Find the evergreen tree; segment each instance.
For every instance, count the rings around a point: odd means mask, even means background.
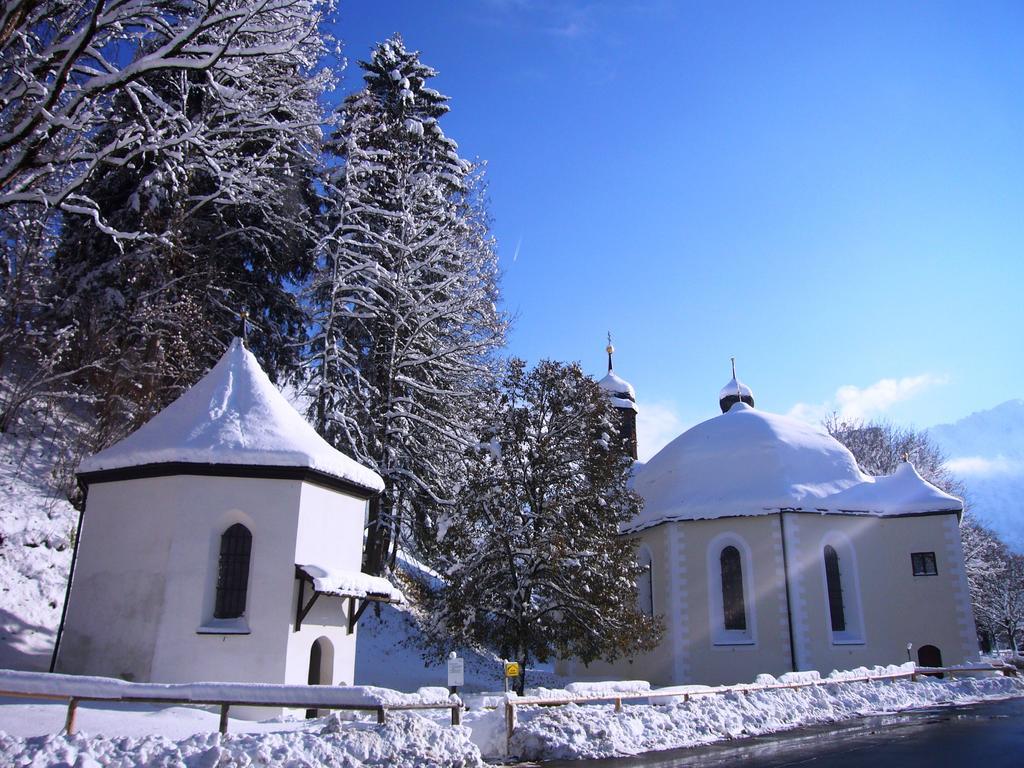
[[[654,646],[661,631],[661,622],[638,610],[637,579],[641,572],[631,540],[619,535],[619,526],[635,517],[642,500],[626,486],[632,458],[615,448],[613,411],[604,391],[577,366],[545,361],[529,372],[522,360],[513,359],[487,405],[492,414],[478,450],[468,454],[468,482],[441,542],[441,571],[445,579],[434,613],[440,625],[457,640],[482,643],[519,662],[524,673],[529,661],[574,656],[588,662],[602,657],[609,660]],[[518,690],[524,689],[525,676],[519,677]]]
[[[340,127],[328,145],[338,163],[326,179],[326,231],[320,244],[317,268],[308,293],[312,331],[306,359],[312,417],[319,431],[337,447],[379,472],[387,487],[371,508],[365,567],[374,574],[392,567],[401,534],[411,533],[420,549],[431,550],[438,512],[454,504],[459,472],[458,458],[471,436],[470,426],[479,388],[490,378],[491,354],[503,341],[506,321],[495,308],[498,293],[496,257],[485,214],[480,169],[459,157],[456,144],[444,135],[438,121],[448,110],[447,98],[426,85],[436,74],[396,36],[379,45],[363,63],[365,88],[348,98],[340,110]]]
[[[111,142],[133,124],[144,134],[154,120],[191,127],[185,139],[139,152],[122,163],[100,165],[79,188],[92,202],[104,227],[68,215],[55,260],[55,317],[61,326],[73,328],[76,342],[66,362],[72,369],[88,366],[80,384],[97,405],[97,448],[120,437],[176,396],[214,362],[240,327],[239,313],[247,309],[253,323],[251,345],[272,372],[294,361],[294,338],[301,336],[304,318],[292,287],[311,267],[313,248],[314,177],[320,142],[318,97],[331,81],[330,73],[312,69],[325,48],[316,31],[318,4],[312,0],[276,5],[278,29],[253,30],[240,37],[251,50],[266,45],[264,54],[226,60],[206,71],[155,71],[141,79],[150,98],[164,106],[156,118],[129,91],[113,99],[111,124],[90,141],[99,147]],[[130,238],[111,238],[109,231],[136,233]]]

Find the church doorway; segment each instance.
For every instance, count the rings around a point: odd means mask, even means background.
[[[923,645],[918,650],[918,665],[924,667],[942,667],[942,659],[940,650],[935,645]],[[940,672],[936,677],[945,677]]]
[[[308,677],[308,685],[331,685],[333,674],[333,647],[329,639],[322,637],[314,641],[310,650]],[[307,719],[316,718],[319,710],[313,709],[307,709],[306,714]]]

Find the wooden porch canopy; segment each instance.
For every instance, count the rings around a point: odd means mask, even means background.
[[[296,617],[293,631],[299,631],[303,621],[321,594],[346,598],[347,610],[343,609],[348,634],[352,634],[359,619],[370,602],[400,604],[405,602],[402,592],[384,578],[371,576],[360,572],[331,570],[322,566],[310,564],[295,564],[295,578],[300,582],[296,611]],[[307,585],[311,594],[306,602]]]

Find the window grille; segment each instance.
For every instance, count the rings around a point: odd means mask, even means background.
[[[746,630],[746,624],[741,557],[739,550],[733,546],[727,546],[722,551],[720,557],[722,589],[722,598],[724,617],[724,630]]]
[[[935,552],[918,552],[911,554],[913,574],[915,576],[922,576],[937,575],[937,566]]]
[[[640,612],[648,616],[654,616],[653,595],[653,583],[652,556],[646,547],[642,547],[638,556],[638,564],[642,570],[637,579],[638,605]]]
[[[824,558],[832,632],[841,632],[846,630],[846,623],[839,560],[836,550],[831,546],[824,546]]]
[[[243,524],[234,524],[225,531],[221,538],[215,611],[214,616],[220,619],[241,617],[245,612],[251,548],[251,533]]]

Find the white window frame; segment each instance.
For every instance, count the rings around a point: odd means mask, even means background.
[[[866,645],[859,572],[855,548],[850,539],[841,531],[829,531],[819,542],[816,555],[818,559],[822,582],[825,631],[833,646],[858,645]],[[838,632],[832,630],[827,574],[824,555],[825,546],[831,546],[837,553],[843,599],[843,606],[846,629]]]
[[[715,536],[709,543],[707,551],[707,577],[710,637],[712,646],[716,647],[757,646],[756,600],[754,598],[754,576],[752,552],[745,539],[735,532],[729,531]],[[722,550],[733,545],[740,553],[742,574],[743,596],[746,624],[746,630],[725,630],[721,560]]]

